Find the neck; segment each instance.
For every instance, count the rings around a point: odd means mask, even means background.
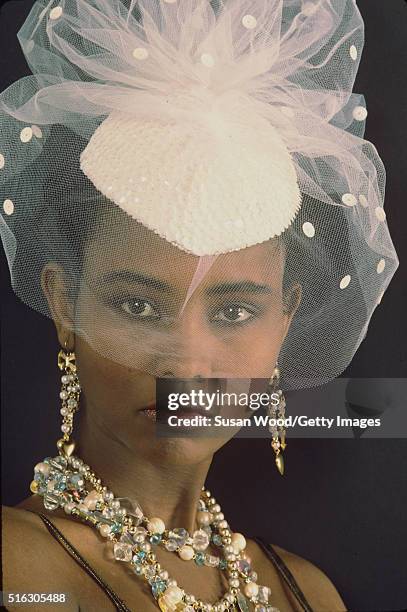
[[[89,424],[86,416],[82,415],[74,453],[90,466],[102,483],[117,497],[127,497],[139,504],[143,512],[148,518],[157,517],[161,518],[168,528],[183,527],[191,533],[197,528],[196,516],[198,501],[211,463],[212,456],[199,463],[190,465],[169,463],[159,457],[154,463],[152,455],[148,457],[137,454],[136,450],[125,445],[110,432],[106,431],[95,423]]]

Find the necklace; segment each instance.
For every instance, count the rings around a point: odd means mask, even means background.
[[[60,507],[68,514],[94,527],[112,548],[113,558],[117,561],[128,564],[135,575],[147,583],[161,612],[280,612],[268,603],[271,594],[270,587],[257,585],[257,575],[251,565],[251,559],[245,554],[246,540],[242,534],[232,532],[217,501],[204,486],[199,497],[196,518],[199,527],[191,534],[182,527],[167,529],[161,517],[146,517],[137,501],[115,496],[89,466],[79,457],[74,455],[75,443],[70,437],[73,426],[73,415],[78,409],[81,388],[76,373],[75,354],[61,350],[58,355],[58,367],[66,372],[61,377],[62,388],[60,393],[63,437],[57,441],[58,456],[48,457],[34,467],[34,478],[30,485],[30,492],[42,496],[45,509],[53,511]],[[153,548],[159,546],[176,554],[184,561],[194,561],[196,565],[214,567],[226,573],[228,587],[222,597],[214,604],[205,602],[182,589],[158,561]],[[207,547],[211,544],[219,550],[219,554],[210,554]]]
[[[199,527],[191,536],[185,528],[168,529],[159,517],[147,518],[137,502],[128,498],[116,498],[83,460],[72,454],[73,445],[67,445],[62,438],[57,444],[60,454],[55,457],[47,457],[34,467],[34,478],[30,486],[30,491],[43,497],[44,508],[54,510],[61,506],[65,512],[96,528],[113,548],[114,560],[129,563],[135,575],[147,582],[158,607],[164,612],[225,612],[229,611],[252,612],[279,612],[268,603],[271,592],[268,586],[257,585],[257,574],[252,568],[250,558],[245,554],[246,540],[242,534],[232,532],[216,500],[207,489],[203,488],[198,502],[197,517]],[[207,603],[186,592],[177,583],[159,563],[153,549],[157,545],[179,555],[184,561],[193,561],[199,566],[217,567],[227,575],[228,589],[216,603]],[[219,548],[219,556],[206,552],[210,543]]]

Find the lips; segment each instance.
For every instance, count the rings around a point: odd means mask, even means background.
[[[168,414],[183,416],[190,416],[201,415],[206,416],[210,418],[219,412],[213,409],[209,410],[206,410],[202,407],[192,406],[182,406],[177,409],[172,411],[168,410]],[[157,416],[157,409],[156,404],[152,404],[139,410],[147,416],[155,420]]]
[[[152,410],[156,410],[156,405],[157,404],[153,403],[140,409],[140,411]]]
[[[157,414],[155,405],[149,405],[149,406],[138,411],[146,417],[155,422],[156,422],[157,418]]]
[[[206,416],[210,418],[213,416],[213,411],[195,407],[182,407],[172,412],[173,414],[184,417],[185,416],[191,416],[201,415]]]

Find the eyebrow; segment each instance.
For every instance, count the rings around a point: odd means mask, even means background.
[[[113,283],[117,281],[122,281],[130,283],[138,283],[156,289],[160,289],[167,292],[173,291],[173,288],[167,283],[154,277],[148,276],[141,273],[125,270],[120,271],[116,271],[104,274],[101,278],[102,281],[108,283]]]
[[[173,292],[174,288],[169,284],[159,279],[136,272],[125,270],[106,273],[101,278],[102,282],[113,283],[119,281],[142,284],[149,287],[162,290],[168,292]],[[268,285],[261,284],[248,280],[241,280],[243,281],[221,283],[211,286],[206,290],[206,294],[212,296],[227,293],[237,293],[242,292],[256,294],[270,294],[274,290]]]
[[[229,293],[248,292],[258,294],[269,294],[273,292],[273,289],[269,285],[259,284],[249,280],[243,280],[238,282],[226,283],[221,283],[208,288],[207,293],[209,295],[216,295],[224,293]]]

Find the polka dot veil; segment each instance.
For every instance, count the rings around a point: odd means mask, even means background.
[[[23,301],[42,314],[60,319],[102,356],[154,376],[269,378],[278,359],[286,389],[319,385],[339,375],[346,368],[366,334],[368,324],[398,265],[384,210],[385,170],[374,146],[363,138],[367,110],[364,97],[351,92],[363,48],[363,22],[354,0],[57,0],[36,2],[17,36],[33,74],[14,83],[0,96],[0,227],[14,290]],[[43,290],[45,278],[57,279],[65,307],[52,310]]]

